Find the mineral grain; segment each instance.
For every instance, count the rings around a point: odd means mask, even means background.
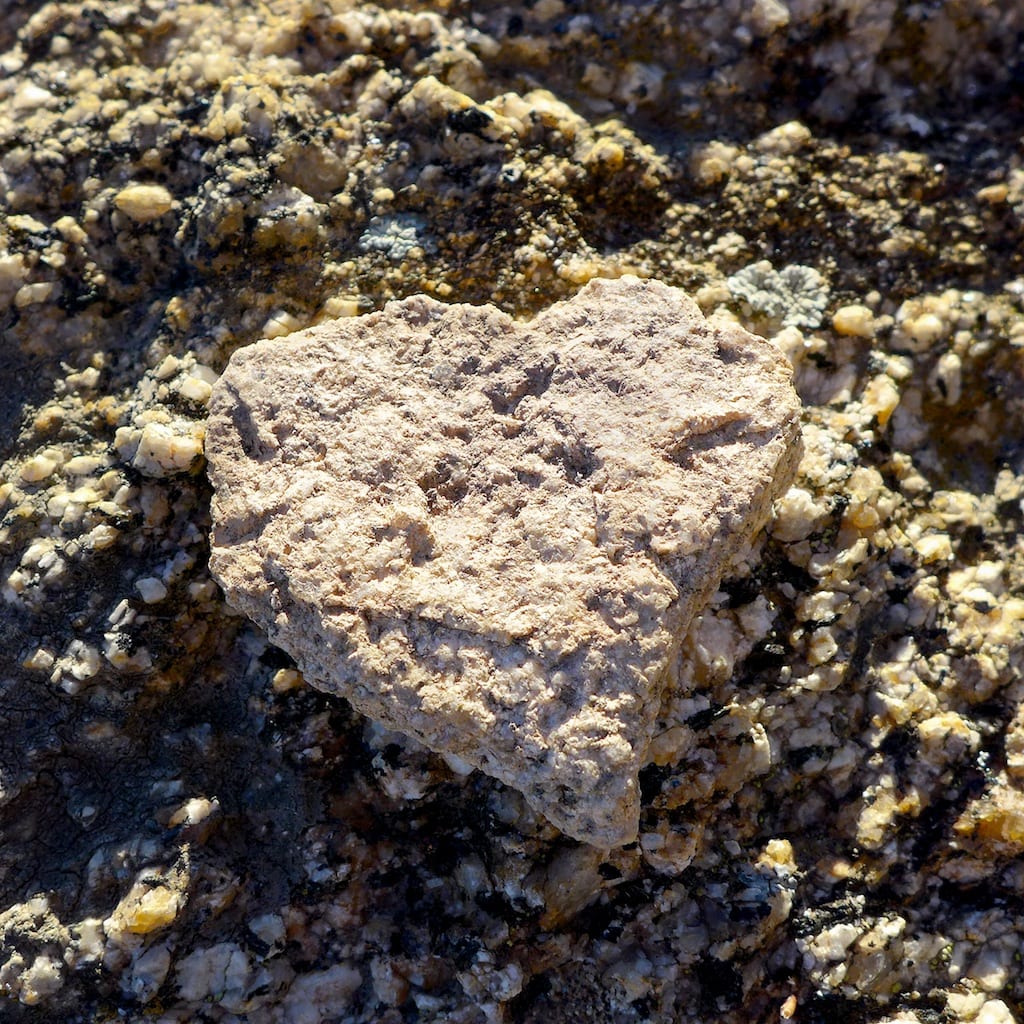
[[[343,695],[361,712],[511,785],[565,834],[607,849],[636,839],[639,813],[639,775],[688,623],[767,518],[772,502],[791,482],[800,454],[798,407],[789,365],[776,348],[732,323],[712,325],[681,290],[630,277],[595,282],[523,325],[491,306],[449,305],[418,295],[361,318],[345,318],[237,351],[211,397],[206,451],[215,492],[211,566],[232,605],[257,622],[319,688]]]

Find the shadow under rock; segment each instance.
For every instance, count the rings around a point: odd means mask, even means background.
[[[209,662],[197,667],[187,682],[167,690],[132,694],[129,689],[86,691],[74,697],[57,692],[47,680],[27,678],[22,670],[4,687],[0,763],[15,768],[13,793],[0,812],[0,905],[8,906],[45,891],[65,926],[87,916],[107,916],[130,885],[135,872],[147,865],[173,863],[186,836],[166,823],[170,810],[196,796],[218,801],[220,818],[208,842],[191,843],[193,866],[200,862],[238,877],[260,876],[260,885],[285,885],[294,870],[294,837],[315,796],[304,792],[303,782],[261,738],[261,719],[248,710],[256,689],[265,682],[261,673],[249,670],[254,658],[237,637]]]
[[[4,329],[0,323],[0,419],[0,462],[7,460],[14,453],[15,443],[28,410],[39,406],[52,389],[52,374],[39,359],[26,355],[15,346],[3,341]]]

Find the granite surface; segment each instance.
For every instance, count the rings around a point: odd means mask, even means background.
[[[0,11],[0,913],[0,1017],[14,1021],[345,1022],[873,1022],[1011,1024],[1024,1018],[1024,545],[1024,355],[1022,5],[1018,0],[770,0],[678,3],[352,3],[339,0],[195,2],[6,3]],[[806,453],[765,534],[693,620],[641,779],[639,840],[606,853],[563,837],[508,786],[465,772],[308,685],[286,654],[228,606],[208,570],[211,491],[203,456],[207,401],[234,350],[410,295],[493,305],[525,321],[599,277],[658,278],[771,341],[793,365]]]

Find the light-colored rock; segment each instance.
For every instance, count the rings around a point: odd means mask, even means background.
[[[215,493],[212,567],[231,605],[248,615],[295,658],[309,683],[346,696],[359,711],[520,789],[528,801],[568,835],[604,848],[626,843],[638,834],[638,776],[686,628],[733,556],[746,547],[792,476],[800,454],[798,406],[786,361],[771,345],[733,325],[711,326],[686,294],[658,282],[593,280],[571,301],[554,305],[527,325],[489,306],[445,305],[418,295],[361,318],[346,318],[238,351],[212,393],[206,448]]]
[[[833,327],[839,334],[849,336],[864,338],[871,338],[874,333],[874,317],[870,308],[860,304],[852,304],[839,307],[833,316]]]
[[[131,184],[118,192],[114,199],[115,207],[133,220],[140,223],[145,223],[159,218],[172,209],[173,197],[166,187],[156,184]]]

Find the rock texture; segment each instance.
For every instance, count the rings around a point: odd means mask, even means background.
[[[734,555],[744,550],[793,476],[800,452],[797,400],[787,360],[765,341],[734,325],[713,326],[679,289],[628,278],[590,282],[573,300],[554,305],[526,326],[490,306],[448,305],[417,295],[369,316],[334,320],[282,340],[266,340],[237,352],[212,393],[206,452],[215,489],[212,567],[231,604],[262,626],[317,686],[344,695],[361,712],[520,789],[530,804],[568,835],[607,849],[637,838],[639,776],[684,631]]]
[[[567,3],[194,0],[56,0],[0,4],[0,929],[0,1020],[14,1024],[239,1024],[580,1024],[768,1024],[840,1020],[970,1024],[1024,1021],[1024,276],[1024,106],[1019,101],[1024,4],[995,0],[694,0],[685,4]],[[642,771],[639,841],[608,851],[566,839],[512,788],[479,771],[453,775],[442,758],[307,683],[256,626],[230,609],[208,571],[211,490],[202,456],[211,387],[235,350],[414,294],[497,307],[524,321],[597,279],[629,273],[670,281],[692,294],[706,315],[731,316],[787,353],[802,406],[803,460],[751,557],[738,560],[692,623]]]

